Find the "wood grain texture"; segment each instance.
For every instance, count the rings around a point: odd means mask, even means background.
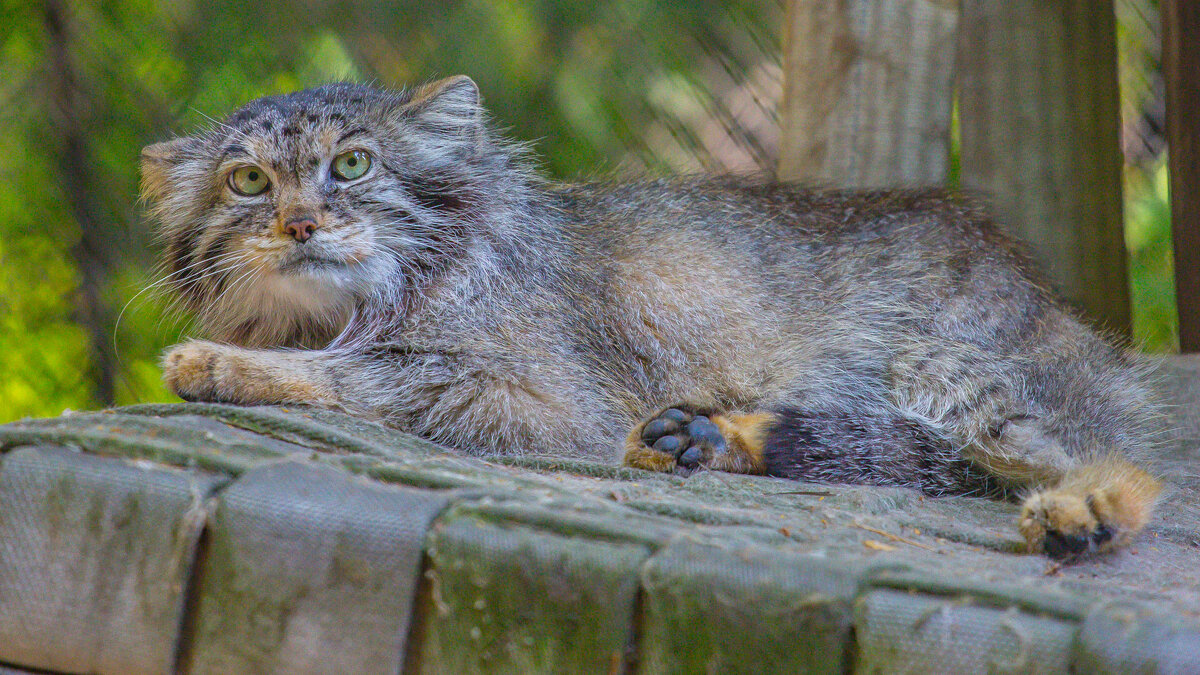
[[[1189,0],[1164,0],[1162,7],[1163,41],[1163,68],[1166,87],[1166,128],[1168,139],[1171,204],[1177,301],[1181,352],[1200,352],[1200,3]]]
[[[963,0],[958,61],[959,68],[963,187],[991,197],[1001,223],[1029,242],[1061,292],[1101,326],[1127,336],[1130,332],[1130,306],[1123,235],[1114,16],[1111,2],[1088,0]]]
[[[785,86],[781,115],[782,131],[779,176],[784,180],[844,187],[880,187],[942,185],[947,175],[955,41],[958,18],[957,2],[929,0],[791,0],[788,7],[784,55]]]

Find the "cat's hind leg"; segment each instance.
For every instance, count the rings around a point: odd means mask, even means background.
[[[1037,489],[1025,499],[1018,524],[1019,530],[1026,540],[1031,551],[1041,551],[1055,558],[1070,557],[1093,551],[1103,551],[1127,545],[1146,525],[1162,488],[1161,483],[1145,471],[1119,457],[1114,456],[1082,464],[1068,471],[1055,486]]]
[[[889,415],[785,409],[747,413],[720,413],[683,403],[656,413],[632,429],[625,442],[625,465],[653,471],[688,474],[700,468],[807,480],[914,487],[928,494],[1000,494],[1028,490],[1017,526],[1031,549],[1060,559],[1127,545],[1146,525],[1162,487],[1158,480],[1118,454],[1071,454],[1033,417],[1017,417],[998,425],[986,439],[963,448],[913,421]]]
[[[1026,494],[1017,525],[1030,550],[1061,558],[1126,546],[1147,523],[1161,489],[1160,483],[1130,459],[1153,445],[1155,422],[1151,393],[1145,388],[1136,360],[1111,348],[1062,317],[1047,322],[1033,355],[1014,360],[995,359],[966,343],[943,340],[931,346],[916,344],[892,361],[890,376],[893,400],[906,417],[929,420],[948,437],[973,466],[994,478],[1009,494]]]
[[[1117,453],[1088,453],[1072,456],[1050,435],[1044,432],[1037,418],[1018,418],[1005,423],[990,440],[965,451],[975,463],[1008,485],[1027,489],[1017,526],[1032,552],[1040,551],[1056,558],[1068,558],[1091,552],[1101,552],[1127,545],[1147,524],[1162,488],[1161,483],[1147,472]]]

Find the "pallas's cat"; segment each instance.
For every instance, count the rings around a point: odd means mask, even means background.
[[[762,181],[698,178],[560,185],[537,178],[525,151],[491,131],[474,82],[458,76],[403,92],[342,83],[254,101],[203,133],[150,146],[143,151],[144,196],[165,233],[168,283],[195,313],[206,338],[174,346],[163,359],[166,382],[183,399],[251,404],[300,403],[343,409],[475,454],[537,453],[616,460],[651,471],[725,470],[815,480],[908,486],[933,494],[1023,494],[1019,527],[1033,549],[1061,556],[1125,544],[1145,525],[1160,488],[1134,461],[1154,440],[1156,415],[1139,360],[1086,328],[1057,300],[1023,251],[973,205],[937,192],[822,192]]]

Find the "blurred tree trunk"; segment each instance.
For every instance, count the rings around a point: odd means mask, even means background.
[[[116,362],[112,340],[113,312],[105,295],[110,282],[107,239],[113,227],[106,220],[98,203],[97,184],[90,148],[87,120],[90,112],[87,99],[80,86],[78,73],[71,59],[73,35],[69,10],[62,0],[44,0],[44,19],[49,55],[47,85],[49,133],[58,141],[54,147],[63,182],[62,188],[79,231],[79,240],[70,250],[78,269],[80,281],[77,297],[77,319],[84,327],[89,337],[92,360],[90,369],[94,385],[94,398],[106,407],[115,403]]]
[[[882,188],[943,185],[947,177],[953,78],[958,10],[954,0],[792,0],[788,3],[784,53],[784,95],[780,110],[781,132],[779,175],[780,179],[843,188]]]
[[[1123,231],[1122,188],[1114,8],[1111,0],[964,0],[958,56],[961,139],[961,178],[963,187],[990,195],[1001,223],[1031,244],[1059,290],[1100,325],[1128,336],[1131,332],[1130,302]]]
[[[958,68],[962,186],[991,198],[1000,223],[1030,243],[1060,291],[1108,329],[1130,334],[1129,294],[1123,235],[1114,16],[1111,1],[1063,0],[789,0],[784,53],[784,97],[781,110],[780,178],[845,187],[883,187],[943,184],[948,176],[949,130],[954,70]]]
[[[1167,101],[1166,122],[1168,139],[1170,190],[1178,314],[1181,351],[1185,353],[1200,352],[1200,5],[1192,0],[1167,0],[1162,4],[1163,26],[1163,62]]]

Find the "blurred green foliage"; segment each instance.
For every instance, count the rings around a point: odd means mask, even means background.
[[[1135,343],[1149,353],[1168,353],[1178,351],[1179,342],[1171,235],[1171,217],[1168,196],[1168,175],[1165,157],[1161,157],[1147,167],[1127,167],[1125,182],[1125,236],[1130,259],[1129,269]]]
[[[343,79],[402,86],[465,71],[478,81],[492,113],[515,137],[534,141],[547,173],[563,178],[627,165],[656,171],[673,168],[645,136],[649,126],[667,126],[670,135],[690,133],[672,120],[672,107],[709,108],[706,71],[721,65],[736,71],[778,55],[779,5],[772,0],[729,3],[704,0],[665,4],[650,0],[386,2],[284,2],[268,5],[240,0],[47,0],[3,1],[0,8],[0,258],[0,422],[106,404],[97,383],[102,352],[111,351],[117,404],[171,399],[159,381],[156,356],[185,332],[187,323],[153,293],[138,293],[153,281],[153,237],[137,203],[137,155],[143,145],[210,124],[249,99]],[[109,307],[98,320],[108,337],[90,345],[88,306],[82,290],[92,284]],[[70,158],[80,155],[86,176],[72,175]],[[83,259],[99,261],[99,270],[83,275]],[[60,63],[53,58],[56,48],[67,55]],[[71,144],[72,127],[83,146]]]
[[[158,380],[157,355],[186,332],[187,322],[153,293],[138,293],[153,281],[154,242],[137,200],[137,154],[142,146],[207,124],[251,98],[341,79],[401,86],[461,72],[476,79],[495,118],[517,138],[532,141],[548,175],[565,178],[616,170],[662,171],[729,168],[707,130],[713,118],[728,127],[741,112],[721,108],[723,96],[747,80],[777,71],[782,10],[780,1],[543,0],[415,2],[296,1],[266,4],[235,0],[100,0],[68,1],[0,0],[0,367],[0,421],[102,405],[96,382],[99,347],[91,341],[81,289],[95,278],[111,313],[99,321],[113,354],[117,404],[171,399]],[[1171,349],[1174,314],[1162,162],[1151,174],[1130,170],[1127,199],[1137,338],[1151,351]],[[769,167],[773,150],[751,134],[733,134],[750,160]],[[774,124],[772,103],[753,88],[747,96],[768,111],[750,126]],[[99,272],[84,273],[80,256],[100,261]],[[85,176],[72,176],[70,159],[82,160]],[[53,31],[55,10],[65,30]],[[72,128],[83,144],[70,143]],[[66,61],[50,57],[59,47]]]

